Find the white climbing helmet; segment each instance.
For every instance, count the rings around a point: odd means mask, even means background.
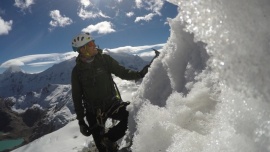
[[[83,46],[89,42],[94,40],[92,38],[90,35],[90,33],[83,33],[79,34],[80,35],[74,37],[72,40],[72,47],[74,52],[77,52],[79,48]]]

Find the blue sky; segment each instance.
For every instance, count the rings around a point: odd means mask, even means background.
[[[160,48],[167,40],[170,33],[170,28],[167,22],[167,18],[174,18],[177,14],[177,7],[163,0],[71,0],[0,0],[0,74],[4,71],[7,66],[14,65],[18,65],[27,72],[36,72],[41,71],[55,63],[59,62],[75,54],[72,51],[70,42],[74,36],[83,31],[90,32],[96,41],[100,48],[116,49],[120,47],[129,46],[137,50],[141,47],[146,48],[155,47]]]

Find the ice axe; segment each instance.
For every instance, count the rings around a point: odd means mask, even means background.
[[[160,52],[155,49],[151,48],[155,51],[155,56],[154,57],[149,64],[148,64],[139,72],[142,78],[145,76],[148,71],[148,69],[156,57],[157,58],[159,56]],[[135,82],[137,82],[136,80]]]
[[[153,58],[149,64],[150,66],[156,57],[157,58],[159,56],[160,52],[153,48],[151,49],[154,50],[155,54],[154,58]]]

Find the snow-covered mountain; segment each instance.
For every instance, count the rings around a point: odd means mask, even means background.
[[[22,72],[23,74],[24,71],[18,66],[11,66],[8,68],[7,69],[4,73],[4,74],[8,75],[13,73]]]
[[[21,95],[27,94],[29,92],[34,91],[38,91],[49,84],[69,84],[70,82],[70,74],[74,65],[75,65],[75,58],[71,59],[55,65],[48,69],[40,73],[35,74],[31,74],[20,72],[6,72],[6,71],[1,75],[0,76],[0,95],[1,97],[5,97]]]
[[[25,73],[17,67],[12,67],[7,69],[4,73],[0,75],[0,97],[6,97],[20,95],[24,95],[32,91],[37,91],[45,87],[50,84],[70,84],[70,78],[71,72],[75,64],[75,58],[70,59],[55,65],[48,69],[40,73],[35,74],[31,74]],[[139,70],[143,68],[148,62],[143,60],[139,57],[124,53],[115,53],[107,51],[103,52],[110,55],[118,61],[122,65],[128,68],[135,70]]]
[[[144,59],[140,59],[142,58],[138,56],[137,55],[133,56],[130,55],[125,53],[116,53],[109,51],[111,50],[106,49],[105,48],[104,53],[108,54],[112,57],[119,62],[119,64],[124,66],[130,69],[136,70],[137,71],[142,69],[148,62],[143,60]]]
[[[224,2],[211,0],[204,1],[167,0],[179,6],[179,15],[174,19],[170,19],[171,35],[160,56],[152,65],[140,86],[119,80],[120,89],[128,94],[134,93],[130,107],[129,135],[133,139],[132,152],[162,151],[175,152],[181,151],[188,152],[205,152],[220,151],[243,152],[250,151],[269,152],[270,134],[270,114],[269,110],[270,92],[270,85],[269,70],[270,58],[269,51],[270,3],[265,0],[228,0]],[[79,132],[77,121],[71,121],[68,125],[13,151],[19,152],[44,151],[64,151],[68,152],[77,151],[81,152],[88,151],[93,144],[91,137],[84,137]],[[51,120],[55,120],[55,111],[60,112],[59,116],[61,121],[61,115],[70,115],[72,120],[71,112],[67,102],[64,106],[58,104],[63,96],[57,94],[59,90],[66,89],[67,95],[70,89],[68,84],[47,84],[27,95],[25,88],[19,90],[13,100],[23,101],[27,99],[40,99],[49,90],[45,99],[54,106],[49,106],[51,117],[45,117]],[[43,99],[31,109],[48,106],[47,102],[43,103]],[[25,106],[21,103],[12,108],[18,110]],[[70,96],[66,95],[64,100],[68,100]],[[4,79],[1,75],[1,86]],[[129,86],[133,86],[132,90],[128,90]],[[19,77],[25,77],[21,72]],[[6,90],[2,87],[1,92]],[[23,79],[21,83],[26,84]],[[14,79],[17,83],[21,82]]]
[[[171,34],[158,59],[155,60],[141,84],[133,95],[131,104],[128,108],[130,114],[128,135],[132,138],[133,144],[131,148],[133,152],[211,152],[215,151],[236,152],[270,152],[270,80],[270,55],[269,51],[270,29],[270,2],[266,0],[231,0],[221,1],[211,0],[205,1],[167,0],[172,3],[179,6],[179,13],[177,17],[168,21],[171,28]],[[83,152],[89,151],[93,143],[91,137],[87,138],[80,134],[76,121],[72,121],[62,129],[47,135],[13,151],[18,152],[32,151],[38,149],[42,152],[50,151]]]
[[[74,112],[71,93],[71,88],[70,84],[71,80],[71,72],[75,64],[75,58],[59,63],[40,73],[34,74],[23,73],[18,67],[14,68],[14,67],[7,69],[0,77],[0,96],[4,99],[6,107],[19,115],[23,121],[32,131],[27,140],[31,141],[39,137],[56,130],[64,126],[70,121],[74,119]],[[109,53],[121,64],[126,67],[136,70],[139,70],[148,63],[137,56],[130,55],[123,53]],[[16,128],[20,126],[12,126]]]

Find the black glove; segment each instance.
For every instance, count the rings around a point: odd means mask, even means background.
[[[93,133],[90,131],[90,129],[84,121],[85,120],[79,120],[79,122],[80,132],[85,136],[89,136]]]

